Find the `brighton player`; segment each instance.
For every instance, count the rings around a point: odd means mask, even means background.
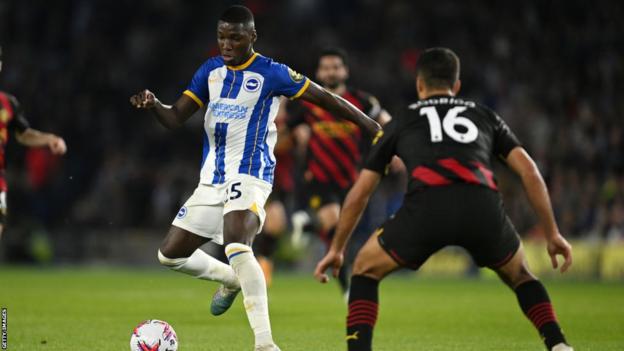
[[[253,16],[250,10],[242,6],[231,6],[221,16],[217,26],[217,39],[220,55],[209,59],[198,69],[188,87],[173,106],[163,105],[151,91],[145,90],[131,97],[130,101],[135,107],[150,110],[166,128],[180,127],[197,109],[206,106],[203,156],[199,186],[180,210],[158,252],[158,258],[163,265],[198,278],[222,282],[212,301],[211,312],[216,315],[224,313],[231,305],[238,291],[242,290],[247,316],[254,333],[256,350],[279,350],[273,341],[270,324],[265,279],[251,248],[254,237],[261,230],[265,218],[264,205],[271,191],[275,164],[273,150],[276,140],[275,117],[281,95],[292,99],[300,98],[323,107],[341,117],[354,122],[374,135],[381,127],[347,101],[327,91],[286,66],[254,52],[253,46],[257,38]],[[197,248],[211,240],[224,246],[229,265],[225,265]]]
[[[379,281],[400,267],[417,269],[435,252],[448,245],[464,246],[479,265],[493,269],[516,294],[520,307],[542,336],[549,351],[571,351],[562,332],[546,289],[529,270],[517,232],[506,215],[491,168],[494,157],[502,159],[521,179],[530,201],[544,229],[548,252],[554,268],[558,267],[557,254],[566,258],[560,270],[564,273],[572,262],[571,246],[560,233],[552,211],[546,186],[534,162],[502,119],[488,108],[472,101],[455,98],[460,88],[458,57],[449,49],[435,48],[424,51],[417,65],[417,90],[420,101],[410,106],[409,114],[389,123],[377,137],[364,169],[347,197],[330,251],[317,266],[315,276],[324,283],[328,278],[324,273],[327,268],[333,268],[335,276],[342,263],[344,247],[368,200],[393,156],[397,155],[405,162],[411,177],[403,205],[396,215],[385,223],[358,253],[354,264],[347,322],[347,344],[350,351],[371,351],[373,329],[377,318]]]
[[[67,149],[65,142],[62,137],[49,133],[45,133],[30,127],[29,123],[26,119],[22,108],[17,99],[13,96],[7,93],[0,91],[0,239],[5,225],[7,212],[6,193],[8,189],[5,177],[5,148],[9,140],[10,134],[14,134],[15,138],[20,144],[30,147],[47,147],[54,155],[63,155]],[[0,71],[2,71],[2,49],[0,46]]]

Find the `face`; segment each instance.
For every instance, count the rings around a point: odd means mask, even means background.
[[[234,66],[242,64],[250,56],[253,51],[253,45],[256,40],[256,33],[252,24],[234,23],[219,21],[217,31],[217,39],[220,53],[226,65]]]
[[[320,57],[316,75],[318,80],[327,88],[334,89],[340,85],[345,83],[348,78],[348,70],[341,57],[328,55]]]

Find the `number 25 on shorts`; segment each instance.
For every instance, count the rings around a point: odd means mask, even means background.
[[[241,197],[242,193],[239,189],[241,182],[235,182],[227,189],[226,194],[226,202],[230,200],[234,200]]]

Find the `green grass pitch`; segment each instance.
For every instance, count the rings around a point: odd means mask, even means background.
[[[231,311],[220,317],[209,315],[209,301],[217,285],[164,270],[58,269],[5,268],[0,268],[0,306],[8,309],[8,350],[128,350],[130,334],[134,326],[144,319],[162,319],[171,323],[179,336],[181,351],[201,350],[210,351],[252,350],[253,340],[243,309],[240,297]],[[382,282],[380,315],[375,335],[375,350],[480,350],[543,350],[542,344],[529,322],[523,317],[511,292],[495,279],[436,279],[415,277],[410,275],[392,278]],[[277,275],[270,290],[270,307],[275,339],[284,351],[301,351],[344,350],[344,324],[346,308],[335,284],[321,285],[312,280],[311,275]],[[624,284],[563,281],[546,282],[567,336],[577,350],[624,350]]]

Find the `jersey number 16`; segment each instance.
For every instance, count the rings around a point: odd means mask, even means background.
[[[464,106],[458,106],[451,108],[443,119],[441,124],[439,115],[435,107],[431,106],[429,107],[424,107],[420,109],[420,115],[426,115],[430,128],[431,141],[435,143],[443,140],[442,130],[452,139],[458,142],[467,144],[475,141],[478,137],[478,128],[471,120],[465,117],[459,116],[459,114],[465,111],[468,108]],[[467,130],[461,132],[456,129],[458,125],[463,127]]]

